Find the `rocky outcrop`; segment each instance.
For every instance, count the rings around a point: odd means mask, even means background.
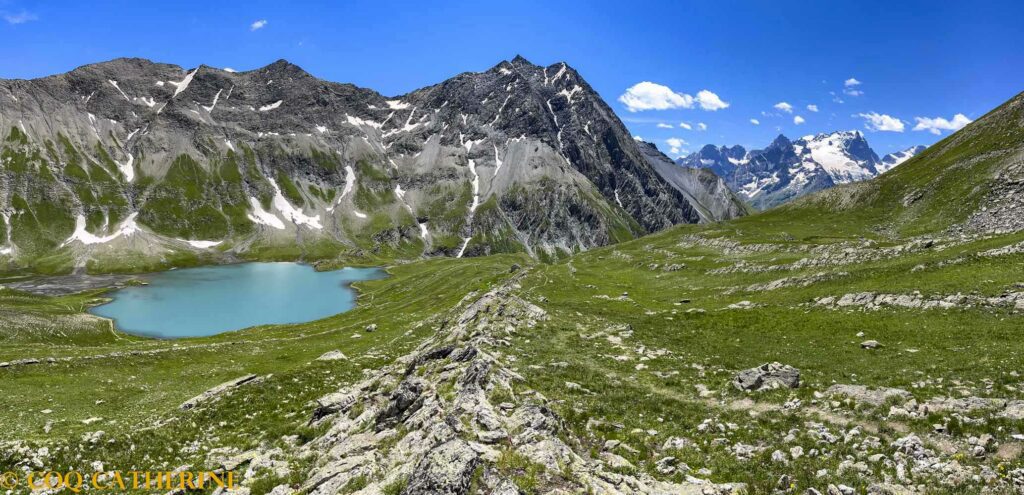
[[[913,397],[908,391],[900,389],[880,387],[881,388],[871,388],[862,385],[840,384],[830,386],[825,393],[830,396],[837,396],[850,398],[856,402],[869,404],[879,406],[891,400],[902,402],[909,400]]]
[[[248,374],[216,386],[192,398],[181,404],[180,409],[185,410],[191,409],[199,405],[216,398],[242,385],[258,381],[257,375],[253,374]]]
[[[760,366],[742,371],[734,377],[733,384],[738,389],[746,391],[757,391],[780,388],[798,388],[800,384],[800,372],[796,368],[776,362],[771,362]]]
[[[1007,291],[999,296],[984,296],[972,294],[957,294],[929,296],[925,296],[918,292],[906,294],[881,294],[869,292],[850,293],[839,296],[824,296],[814,300],[814,305],[832,308],[846,308],[859,307],[869,310],[876,310],[886,307],[893,307],[915,309],[925,309],[980,308],[1008,308],[1016,310],[1024,310],[1024,292],[1016,291]]]
[[[515,472],[501,466],[529,465],[538,470],[536,493],[592,492],[597,493],[730,493],[738,486],[718,485],[691,477],[680,483],[661,481],[623,467],[617,458],[592,459],[540,393],[521,390],[522,377],[504,365],[501,342],[519,332],[530,331],[547,317],[545,311],[517,296],[511,284],[480,294],[468,295],[432,338],[388,367],[367,375],[364,380],[320,400],[311,422],[326,429],[326,433],[303,447],[303,454],[317,458],[302,491],[314,494],[335,494],[354,479],[364,477],[369,483],[360,493],[399,492],[406,494],[469,494],[471,485],[486,493],[521,493],[514,480]]]

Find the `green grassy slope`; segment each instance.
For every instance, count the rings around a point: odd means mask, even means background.
[[[52,467],[80,466],[82,459],[103,459],[110,467],[205,465],[212,449],[289,448],[322,433],[306,427],[316,399],[403,355],[437,329],[450,310],[468,294],[508,280],[514,262],[525,267],[515,293],[548,311],[549,319],[530,332],[514,334],[488,352],[522,377],[501,400],[544,394],[580,448],[595,455],[609,449],[631,462],[634,470],[681,481],[688,473],[719,482],[748,482],[751,493],[773,493],[785,474],[793,492],[843,483],[863,493],[877,482],[897,479],[893,442],[917,434],[943,463],[978,477],[915,471],[908,482],[938,493],[1006,492],[1014,471],[1024,468],[1024,421],[1002,418],[997,410],[950,411],[935,407],[913,417],[891,413],[890,406],[912,407],[889,400],[878,407],[826,394],[835,383],[905,389],[919,405],[936,399],[969,397],[1024,400],[1020,308],[999,301],[1023,290],[1024,233],[963,237],[938,236],[932,243],[911,237],[936,234],[964,220],[985,196],[992,176],[1019,147],[1024,99],[1020,96],[875,181],[826,191],[765,213],[722,224],[677,227],[643,238],[579,254],[555,263],[535,263],[523,254],[419,261],[389,268],[389,279],[360,283],[359,306],[351,312],[307,324],[262,327],[217,336],[168,342],[126,336],[81,315],[97,292],[51,299],[0,290],[0,318],[21,324],[16,331],[1,332],[0,361],[38,357],[38,364],[0,368],[6,401],[0,404],[1,439],[50,448]],[[737,371],[775,360],[801,369],[801,388],[743,393],[730,384]],[[972,297],[974,302],[938,309],[820,305],[820,299],[864,292],[892,294],[929,300]],[[271,376],[190,412],[179,411],[181,402],[215,385],[247,373]],[[279,483],[299,485],[310,459],[287,456],[292,476],[257,473],[252,495],[261,495]],[[658,473],[658,460],[670,455],[690,466],[688,472]],[[970,439],[987,433],[995,438],[991,449],[976,456]],[[337,348],[351,359],[321,363],[314,358]],[[0,471],[15,467],[19,455],[0,452]],[[108,442],[87,443],[81,435],[103,430]],[[664,447],[672,437],[688,438],[691,447]],[[515,479],[523,487],[538,486],[525,472]],[[883,347],[865,351],[859,342],[876,339]],[[374,333],[363,332],[369,322],[379,325]],[[46,357],[72,359],[47,364]]]
[[[994,174],[1018,158],[1024,144],[1024,94],[1020,94],[959,131],[938,142],[913,158],[873,180],[841,186],[802,198],[759,215],[735,221],[737,227],[770,224],[778,230],[797,235],[808,235],[816,229],[830,233],[866,235],[876,235],[883,232],[906,236],[936,233],[962,222],[975,211],[990,188]]]

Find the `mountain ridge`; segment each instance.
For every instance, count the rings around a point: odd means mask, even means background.
[[[884,173],[920,152],[925,147],[917,146],[880,158],[869,145],[862,131],[852,130],[807,135],[793,141],[781,134],[763,149],[746,150],[743,146],[722,146],[706,145],[696,152],[676,160],[677,164],[694,168],[709,168],[724,179],[731,189],[759,209],[766,209],[804,195],[840,184],[870,179]]]
[[[655,171],[613,111],[573,68],[563,62],[541,68],[518,56],[481,72],[467,72],[393,98],[347,83],[325,82],[283,58],[258,69],[235,72],[203,65],[190,69],[133,57],[86,65],[65,73],[32,80],[0,80],[0,97],[11,104],[0,107],[0,128],[9,129],[3,150],[17,166],[7,168],[0,203],[10,257],[71,256],[73,266],[83,267],[117,251],[142,252],[146,258],[160,258],[158,250],[185,251],[186,257],[271,251],[280,256],[317,259],[340,251],[393,257],[458,256],[521,251],[540,257],[558,256],[635,237],[677,224],[726,219],[702,216],[697,211],[739,212],[719,205],[734,202],[730,194],[680,191]],[[197,243],[224,245],[194,253]],[[698,197],[712,205],[693,204]]]

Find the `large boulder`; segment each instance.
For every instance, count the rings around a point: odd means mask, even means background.
[[[468,443],[460,439],[453,439],[434,448],[422,459],[409,479],[409,483],[402,493],[404,495],[460,495],[468,492],[474,471],[479,461],[479,455],[472,449]]]
[[[755,391],[780,388],[798,388],[800,383],[800,371],[793,367],[776,362],[772,362],[753,368],[742,371],[734,377],[733,383],[736,388],[746,391]]]

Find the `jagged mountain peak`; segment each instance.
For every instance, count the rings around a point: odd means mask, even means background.
[[[787,148],[791,146],[792,142],[783,134],[779,134],[768,146],[770,148]]]
[[[538,67],[520,54],[516,54],[511,60],[510,63],[513,65],[517,66]]]
[[[922,145],[918,145],[896,152],[887,154],[883,156],[880,163],[877,167],[880,174],[886,172],[919,154],[928,148]]]
[[[899,157],[891,157],[888,162],[879,158],[871,148],[864,133],[858,130],[843,130],[807,135],[793,141],[780,133],[765,149],[751,151],[738,157],[736,148],[705,146],[699,152],[678,160],[683,165],[708,168],[723,177],[731,188],[757,208],[767,208],[814,191],[845,183],[869,179],[899,164]],[[900,155],[904,161],[911,155]]]
[[[859,130],[839,130],[841,131],[827,132],[822,132],[815,134],[805,136],[800,139],[808,141],[831,139],[846,140],[858,140],[865,139],[864,134]]]
[[[287,79],[319,79],[303,69],[303,68],[285,59],[279,59],[263,67],[246,72],[260,75],[269,78],[277,78],[278,80]]]

